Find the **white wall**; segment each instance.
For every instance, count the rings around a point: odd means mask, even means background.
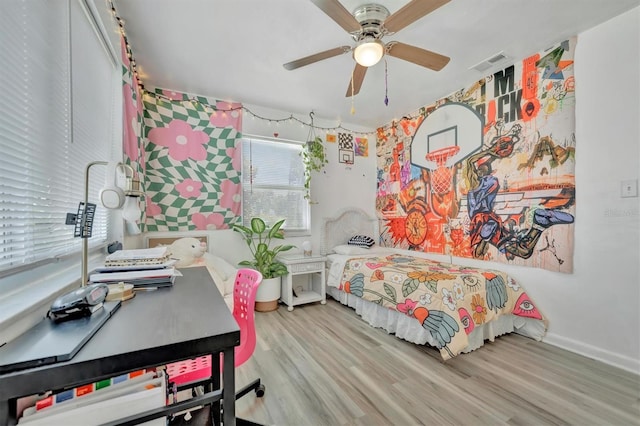
[[[640,7],[624,14],[579,35],[575,59],[576,97],[576,181],[577,205],[575,229],[575,273],[567,276],[545,272],[519,273],[531,294],[549,317],[551,326],[546,341],[640,373],[640,236],[640,198],[621,198],[621,180],[638,179],[640,164]]]

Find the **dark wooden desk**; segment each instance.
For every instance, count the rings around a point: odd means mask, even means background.
[[[140,369],[154,367],[181,360],[213,353],[214,367],[218,358],[216,354],[224,353],[223,380],[223,422],[225,426],[235,424],[235,404],[234,347],[240,344],[240,329],[205,267],[182,269],[183,277],[177,277],[174,287],[139,293],[133,299],[126,301],[73,358],[68,361],[0,375],[0,424],[16,424],[16,398],[46,391],[75,387]],[[214,383],[219,384],[215,376]]]

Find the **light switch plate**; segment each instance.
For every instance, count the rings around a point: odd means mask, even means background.
[[[638,197],[638,179],[634,180],[625,180],[621,182],[621,197],[623,198],[634,197]]]

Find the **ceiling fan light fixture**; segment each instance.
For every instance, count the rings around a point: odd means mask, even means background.
[[[353,53],[353,57],[358,64],[365,67],[369,67],[374,65],[380,61],[384,54],[384,44],[380,40],[374,39],[365,39],[356,46]]]

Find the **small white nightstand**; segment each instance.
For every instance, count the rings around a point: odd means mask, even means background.
[[[278,256],[278,259],[287,266],[289,273],[282,277],[281,301],[287,305],[289,311],[293,311],[293,306],[320,301],[322,305],[326,303],[325,282],[325,265],[326,257],[322,256],[304,256],[303,254],[285,255]],[[309,284],[307,288],[301,292],[296,292],[296,295],[293,294],[293,275],[308,275]],[[318,273],[320,280],[314,279],[313,274]]]

